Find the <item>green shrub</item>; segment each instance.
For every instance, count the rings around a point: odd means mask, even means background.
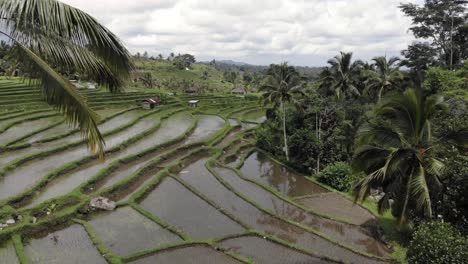
[[[354,183],[357,181],[358,177],[357,175],[353,173],[351,167],[347,164],[343,162],[338,162],[330,165],[323,170],[319,175],[318,179],[320,182],[330,186],[335,189],[341,191],[349,191]]]
[[[468,263],[468,238],[461,235],[454,227],[447,223],[436,221],[420,225],[414,234],[413,238],[408,249],[408,263],[419,264],[446,264],[444,263],[457,264]]]

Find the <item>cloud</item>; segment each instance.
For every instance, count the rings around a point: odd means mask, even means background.
[[[357,57],[368,59],[380,55],[397,55],[414,39],[407,31],[410,25],[410,20],[402,15],[398,8],[400,1],[394,0],[219,0],[140,0],[136,1],[122,0],[62,0],[90,13],[120,37],[132,52],[147,51],[151,54],[186,53],[193,53],[199,60],[220,59],[230,59],[252,63],[265,64],[287,61],[300,65],[324,65],[326,60],[342,50],[355,52]]]

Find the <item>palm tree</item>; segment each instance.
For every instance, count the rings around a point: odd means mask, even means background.
[[[287,159],[289,162],[289,154],[287,138],[286,123],[286,103],[293,102],[297,107],[300,103],[295,100],[294,95],[295,94],[301,93],[302,85],[300,76],[294,67],[290,66],[286,63],[283,63],[279,65],[271,65],[268,71],[266,79],[259,89],[263,93],[264,104],[273,104],[275,108],[279,108],[282,115],[282,124],[284,143],[284,151]]]
[[[352,53],[348,53],[340,52],[340,54],[329,60],[330,67],[328,67],[322,72],[322,76],[321,84],[326,86],[334,92],[337,98],[337,99],[341,100],[346,96],[360,95],[359,90],[355,87],[356,79],[359,73],[361,63],[363,62],[359,61],[352,62]]]
[[[367,176],[358,182],[354,189],[356,201],[365,199],[369,194],[371,188],[383,187],[385,194],[378,203],[378,208],[381,213],[392,207],[394,215],[399,217],[401,225],[407,219],[409,208],[427,217],[432,217],[431,190],[435,190],[440,186],[439,176],[444,166],[442,162],[435,158],[434,151],[438,146],[432,135],[431,126],[431,120],[438,109],[444,108],[445,104],[441,96],[425,97],[421,91],[410,89],[404,93],[385,98],[374,111],[374,118],[359,130],[358,144],[353,163],[356,169],[366,172]],[[394,205],[391,204],[390,199],[394,199]]]
[[[367,90],[377,90],[377,100],[379,103],[381,99],[384,92],[393,89],[397,88],[398,83],[404,78],[403,73],[398,69],[400,68],[396,65],[400,59],[396,57],[393,57],[387,60],[388,59],[384,56],[373,58],[373,70],[366,72],[370,75],[367,81]]]
[[[58,73],[59,70],[74,69],[105,87],[112,92],[118,92],[129,77],[133,66],[131,62],[129,53],[116,36],[85,12],[55,0],[0,0],[0,34],[10,39],[14,46],[11,56],[15,61],[21,65],[22,69],[33,81],[41,91],[45,101],[66,116],[67,120],[71,123],[78,126],[87,140],[91,151],[100,153],[103,158],[104,140],[97,127],[98,116],[87,104],[84,97],[80,94],[68,80]]]

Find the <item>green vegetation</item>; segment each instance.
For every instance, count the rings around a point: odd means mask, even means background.
[[[421,224],[414,233],[412,241],[408,249],[408,263],[424,264],[465,263],[468,259],[468,239],[460,234],[454,227],[447,223],[436,221],[432,222]]]
[[[0,205],[0,242],[12,241],[20,263],[29,263],[28,248],[31,241],[74,224],[83,226],[96,251],[109,263],[125,263],[187,247],[202,246],[243,263],[254,263],[252,259],[220,245],[231,239],[251,236],[263,238],[270,245],[274,244],[318,259],[351,262],[464,263],[467,259],[468,237],[468,159],[466,152],[468,145],[468,55],[466,21],[467,11],[462,2],[444,0],[426,1],[424,5],[402,4],[399,8],[414,21],[411,31],[419,40],[402,52],[403,58],[379,56],[367,62],[356,59],[351,52],[343,52],[328,61],[328,68],[293,67],[286,63],[263,66],[217,62],[201,63],[191,54],[150,57],[147,52],[131,57],[115,36],[82,11],[54,0],[0,1],[2,19],[9,21],[3,34],[12,40],[13,46],[0,41],[0,75],[0,108],[0,135],[8,134],[0,144],[0,178],[18,190],[3,189]],[[90,221],[104,214],[89,207],[90,199],[103,195],[147,219],[154,228],[177,236],[178,241],[120,256],[99,236]],[[239,227],[235,233],[220,236],[208,235],[202,239],[175,220],[211,220],[212,215],[200,215],[191,204],[178,204],[175,199],[164,201],[165,210],[178,219],[154,213],[140,203],[156,192],[172,192],[161,188],[168,180],[184,190],[178,197],[199,203]],[[57,116],[47,105],[57,108],[77,129],[61,127],[65,119],[57,118],[49,125],[21,135],[13,133],[20,126]],[[152,110],[137,110],[142,100],[154,97],[162,98],[162,105]],[[96,89],[77,89],[89,81],[97,82]],[[208,225],[207,230],[227,232],[225,226]],[[187,107],[187,100],[200,100],[198,107]],[[169,119],[181,111],[185,120]],[[95,113],[101,109],[105,116],[101,121]],[[202,167],[188,167],[203,159]],[[108,127],[102,134],[96,126]],[[104,149],[104,138],[112,143]],[[105,153],[108,160],[97,162]],[[50,28],[50,32],[42,33],[41,28]],[[85,142],[92,152],[86,154]],[[326,211],[330,206],[340,212]],[[125,79],[133,82],[125,88]],[[68,79],[78,79],[74,86]],[[79,131],[86,137],[76,138]],[[234,88],[239,95],[230,95]],[[70,154],[67,160],[60,154]]]
[[[138,71],[135,74],[133,85],[133,87],[137,87],[141,86],[149,88],[157,88],[168,92],[185,93],[186,90],[195,86],[199,93],[229,93],[234,87],[234,85],[224,80],[223,72],[219,71],[210,65],[198,64],[191,64],[190,67],[184,67],[180,68],[171,61],[162,60],[138,59],[135,63]],[[148,78],[153,83],[152,87],[148,87]]]
[[[350,191],[352,186],[354,185],[359,178],[352,171],[351,167],[347,164],[343,162],[338,162],[333,164],[326,167],[318,176],[318,181],[327,185],[339,191],[346,192]]]
[[[76,72],[87,76],[113,92],[119,91],[123,86],[133,67],[130,61],[129,53],[116,36],[85,12],[55,0],[35,0],[24,2],[10,0],[0,2],[0,16],[6,23],[0,34],[11,40],[14,45],[14,51],[7,57],[15,64],[19,64],[26,77],[33,76],[37,79],[31,81],[37,85],[37,90],[41,92],[45,101],[67,117],[68,121],[78,126],[89,143],[90,149],[103,155],[104,141],[102,136],[97,128],[98,117],[87,104],[84,99],[76,90],[72,83],[59,72]],[[47,28],[47,32],[43,32],[42,28]]]

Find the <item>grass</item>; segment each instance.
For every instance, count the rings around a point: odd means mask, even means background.
[[[229,93],[233,88],[233,84],[223,82],[223,73],[208,65],[198,64],[193,64],[190,70],[182,70],[177,68],[169,62],[164,61],[140,60],[136,62],[136,67],[142,71],[151,72],[154,78],[160,82],[170,82],[193,81],[196,86],[207,86],[206,92],[224,92]],[[163,90],[170,91],[178,90],[178,92],[183,92],[182,90],[175,87],[162,87]],[[202,77],[205,71],[208,72],[208,79],[204,80]]]

